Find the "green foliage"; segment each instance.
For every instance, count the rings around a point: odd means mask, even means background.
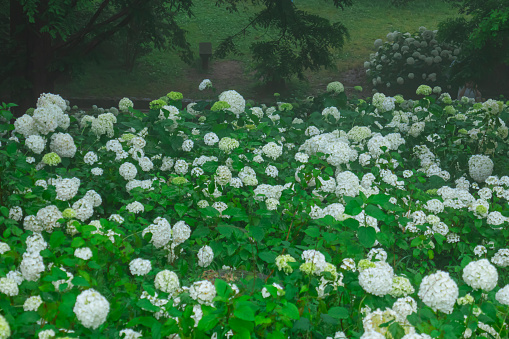
[[[145,337],[162,338],[177,334],[182,338],[206,338],[233,335],[244,338],[309,338],[334,336],[338,331],[354,339],[368,331],[369,316],[376,331],[400,338],[411,330],[442,338],[460,337],[469,328],[475,337],[494,331],[507,338],[507,307],[497,293],[508,284],[506,259],[494,260],[509,240],[507,195],[508,181],[507,104],[490,101],[484,104],[447,100],[447,96],[428,95],[420,101],[396,100],[378,94],[370,101],[351,100],[343,93],[319,93],[315,98],[261,108],[245,106],[237,115],[227,108],[213,112],[211,102],[201,102],[189,109],[152,107],[148,112],[100,113],[69,110],[70,125],[42,135],[50,141],[39,154],[33,151],[30,139],[21,133],[27,116],[16,120],[16,128],[5,120],[0,125],[1,206],[0,211],[0,278],[25,276],[12,294],[1,279],[0,309],[15,337],[36,338],[41,330],[54,330],[59,338],[72,328],[74,336],[118,338],[124,329],[136,330]],[[453,303],[450,313],[432,309],[418,291],[424,278],[438,271],[446,271],[458,288],[459,297],[470,295],[470,304]],[[82,292],[93,289],[108,301],[109,311],[97,329],[88,328],[75,310]],[[497,286],[491,291],[474,290],[464,277],[465,267],[483,256],[490,260],[498,273]],[[383,296],[372,294],[363,280],[380,267],[408,283],[400,300],[390,280],[385,282]],[[473,181],[479,176],[468,166],[471,155],[487,155],[495,163],[489,179]],[[37,252],[45,266],[37,277],[28,276],[25,258]],[[61,152],[62,162],[54,166],[38,165],[48,151]],[[68,188],[60,179],[80,178],[75,194],[64,201]],[[159,274],[173,272],[180,285],[162,284]],[[341,109],[341,118],[336,120],[321,114],[332,105]],[[24,305],[28,297],[39,296],[43,303],[33,310]],[[136,176],[128,178],[121,168],[128,161],[136,170]],[[69,133],[73,140],[60,147],[55,141],[60,134]],[[77,217],[69,221],[58,214],[72,206]],[[138,259],[150,261],[149,269],[143,272],[133,264]],[[11,119],[10,105],[4,104],[0,113],[6,119]],[[67,158],[62,150],[75,145],[77,153]],[[91,207],[91,215],[84,216],[79,201]],[[225,148],[225,141],[238,141],[238,147]],[[96,316],[107,309],[90,307]],[[90,249],[90,258],[75,251]],[[104,123],[103,117],[111,119],[111,131]],[[205,136],[214,132],[220,141]],[[365,127],[362,139],[358,127]],[[132,209],[137,202],[143,210]],[[447,298],[448,291],[436,297]]]
[[[261,41],[255,42],[250,46],[257,73],[257,77],[262,78],[264,82],[278,83],[282,80],[289,79],[295,75],[300,79],[304,79],[304,70],[318,71],[322,67],[329,68],[334,65],[333,50],[338,50],[343,46],[348,33],[346,28],[343,24],[336,22],[331,24],[329,20],[302,10],[297,9],[299,5],[288,0],[271,1],[260,1],[263,5],[263,9],[254,15],[249,24],[241,31],[224,39],[215,53],[220,57],[224,57],[230,53],[241,53],[234,41],[246,34],[249,28],[270,31],[269,37]],[[334,0],[334,6],[343,8],[352,4],[351,0]],[[237,10],[236,1],[227,1],[232,11]]]
[[[455,61],[460,51],[454,44],[439,43],[436,38],[436,33],[421,26],[418,32],[412,34],[395,31],[387,34],[387,41],[383,42],[380,39],[374,42],[377,52],[370,55],[370,61],[366,61],[364,65],[374,87],[378,90],[388,90],[395,92],[408,89],[411,93],[420,85],[424,83],[433,86],[441,86],[448,89],[450,66]]]
[[[486,1],[472,0],[456,0],[451,1],[459,8],[459,12],[467,15],[467,17],[443,21],[439,26],[440,38],[448,42],[461,43],[462,51],[457,62],[452,69],[452,73],[456,82],[461,84],[470,79],[481,80],[485,74],[489,74],[497,65],[502,64],[509,65],[509,53],[507,47],[509,40],[509,0],[490,0]]]

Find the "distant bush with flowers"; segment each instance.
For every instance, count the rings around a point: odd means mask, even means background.
[[[370,60],[364,63],[368,76],[371,80],[375,89],[383,92],[388,90],[392,92],[400,90],[417,88],[419,84],[427,84],[431,86],[441,86],[446,89],[449,84],[448,75],[450,66],[456,59],[461,50],[452,44],[442,43],[436,40],[437,31],[432,31],[420,26],[418,33],[403,33],[396,31],[387,34],[387,40],[377,39],[374,43],[376,51],[370,55]]]
[[[452,100],[446,92],[436,96],[429,85],[419,85],[417,101],[376,93],[370,100],[348,100],[342,84],[334,81],[323,94],[300,101],[251,106],[234,89],[220,94],[216,102],[196,102],[183,108],[181,93],[173,92],[151,103],[149,112],[139,111],[128,97],[119,101],[119,108],[80,110],[55,94],[43,94],[34,108],[10,124],[12,104],[3,104],[0,115],[0,338],[356,338],[507,338],[509,309],[509,188],[508,103],[488,99],[485,103]]]

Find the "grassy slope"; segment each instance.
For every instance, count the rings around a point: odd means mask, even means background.
[[[435,30],[439,22],[456,14],[455,10],[449,7],[444,1],[436,0],[415,1],[407,8],[396,8],[391,5],[389,0],[355,0],[353,6],[343,11],[335,9],[331,2],[320,0],[295,0],[296,5],[301,9],[327,18],[332,21],[341,21],[350,31],[350,39],[345,45],[342,51],[337,53],[337,70],[325,70],[309,76],[310,83],[297,85],[302,91],[314,86],[316,82],[334,78],[339,72],[354,68],[360,67],[373,50],[373,41],[378,38],[384,38],[387,33],[394,30],[415,32],[420,25]],[[188,66],[179,60],[176,55],[168,51],[154,51],[140,59],[132,73],[127,73],[116,64],[105,57],[101,63],[91,62],[84,65],[82,75],[57,86],[57,92],[67,96],[78,96],[117,97],[121,96],[152,97],[163,95],[171,90],[185,91],[185,97],[194,97],[198,95],[196,79],[188,79],[189,67],[194,68],[194,73],[201,74],[196,65]],[[195,0],[194,18],[181,17],[181,24],[189,33],[187,37],[198,57],[198,42],[211,41],[216,47],[224,36],[238,31],[245,26],[255,9],[250,5],[241,5],[239,13],[231,14],[224,9],[215,6],[213,0]],[[248,53],[242,56],[230,56],[230,59],[242,62],[247,73],[250,69],[249,43],[254,40],[263,39],[267,32],[253,31],[239,41],[239,46]],[[245,81],[249,83],[242,86],[245,92],[253,87],[253,81]]]

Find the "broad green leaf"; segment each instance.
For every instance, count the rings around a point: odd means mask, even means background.
[[[157,306],[155,306],[147,299],[139,299],[135,306],[137,306],[145,310],[152,312],[157,312],[161,309]]]
[[[342,307],[333,307],[329,309],[328,314],[329,315],[334,318],[337,319],[347,319],[350,315],[350,314],[346,308]]]
[[[385,221],[386,217],[387,217],[385,213],[376,206],[374,205],[367,205],[365,209],[366,214],[380,221]]]
[[[276,254],[275,254],[272,252],[262,252],[257,255],[264,261],[271,264],[274,263],[275,263]]]
[[[308,235],[313,238],[316,238],[320,236],[320,232],[319,228],[315,227],[308,227],[304,232]]]
[[[188,208],[188,207],[181,203],[178,203],[174,205],[174,208],[178,215],[181,217],[187,212]]]
[[[376,240],[376,230],[372,227],[369,226],[365,227],[359,227],[357,231],[358,233],[359,240],[362,245],[367,248],[369,248],[373,246]]]
[[[288,303],[282,307],[282,313],[292,319],[299,319],[300,317],[299,311],[297,307],[292,303]]]
[[[235,317],[247,321],[255,321],[255,316],[254,312],[251,307],[250,307],[246,305],[240,305],[239,307],[235,308],[234,313]]]

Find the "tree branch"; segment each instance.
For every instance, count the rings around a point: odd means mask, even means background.
[[[78,44],[84,39],[86,35],[97,29],[107,25],[121,18],[129,13],[129,8],[127,7],[123,9],[108,19],[99,23],[94,25],[95,20],[96,21],[100,14],[108,4],[111,0],[104,0],[100,7],[91,19],[84,28],[72,36],[66,41],[59,44],[54,47],[54,52],[67,47],[72,48]]]

